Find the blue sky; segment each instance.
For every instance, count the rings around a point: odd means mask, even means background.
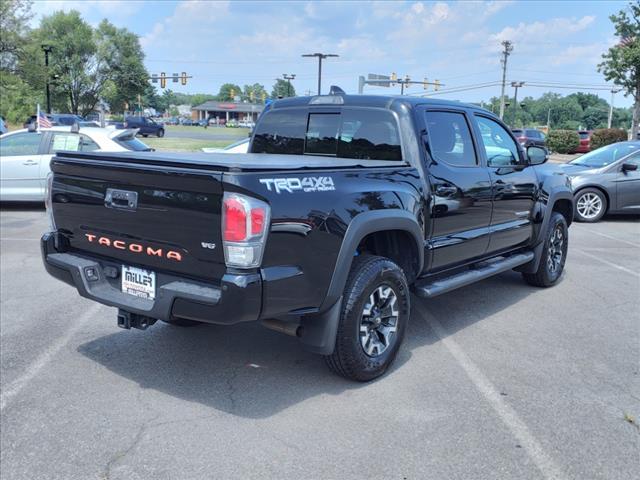
[[[306,1],[302,2],[154,1],[120,0],[50,1],[36,0],[33,11],[39,16],[58,10],[78,9],[92,25],[106,18],[119,27],[125,27],[140,35],[149,72],[187,72],[194,77],[186,87],[172,85],[175,91],[216,93],[223,82],[240,84],[261,83],[270,91],[275,79],[285,73],[297,74],[294,84],[298,94],[316,90],[317,61],[299,57],[304,53],[316,52],[335,53],[341,56],[323,63],[323,86],[338,85],[348,92],[357,92],[358,76],[370,73],[408,75],[413,79],[438,79],[449,88],[469,86],[497,81],[501,78],[500,61],[501,40],[509,39],[514,43],[514,50],[509,60],[508,81],[553,82],[557,88],[525,86],[518,95],[536,97],[547,91],[570,94],[580,85],[594,87],[606,84],[596,67],[602,53],[617,41],[608,16],[627,6],[627,1],[565,1],[381,2],[348,1],[338,2]],[[466,101],[481,101],[500,94],[498,85],[486,88],[439,95],[443,98]],[[399,93],[399,89],[366,87],[368,93]],[[629,106],[632,100],[617,94],[615,106]],[[421,86],[408,89],[409,94],[425,93]],[[609,100],[610,92],[590,90]]]

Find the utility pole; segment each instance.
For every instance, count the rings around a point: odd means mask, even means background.
[[[515,82],[511,82],[511,86],[515,88],[514,104],[513,113],[513,123],[512,127],[516,127],[517,111],[518,102],[517,101],[518,92],[518,88],[523,87],[525,82],[519,81],[513,81]]]
[[[45,56],[46,78],[46,104],[47,108],[46,110],[49,115],[51,112],[50,85],[49,64],[49,52],[50,54],[53,48],[49,45],[44,44],[40,46],[44,52]]]
[[[550,129],[550,121],[551,107],[548,108],[547,123],[547,127],[549,131]]]
[[[614,104],[614,95],[622,90],[614,88],[613,88],[611,90],[611,99],[608,118],[608,128],[610,129],[612,125],[612,121]]]
[[[322,66],[322,60],[331,57],[339,57],[339,55],[335,54],[312,53],[314,54],[303,54],[302,57],[318,57],[318,95],[321,95],[321,88]]]
[[[291,97],[291,80],[295,79],[296,75],[297,74],[283,74],[283,78],[286,80],[287,80],[288,87],[287,88],[287,96],[290,97]]]
[[[504,116],[505,104],[506,73],[507,65],[507,60],[513,49],[513,44],[508,40],[501,42],[504,48],[502,53],[503,57],[501,61],[503,69],[502,76],[502,82],[500,104],[500,111],[499,115],[502,120]]]

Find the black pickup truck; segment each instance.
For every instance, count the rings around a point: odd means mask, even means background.
[[[567,253],[568,229],[573,217],[573,201],[568,177],[539,165],[547,160],[546,150],[533,146],[524,151],[501,120],[485,110],[461,103],[402,97],[331,95],[279,100],[265,109],[253,133],[248,154],[60,153],[52,159],[48,198],[50,229],[41,242],[44,265],[51,275],[77,288],[81,296],[118,308],[118,326],[144,328],[159,320],[176,325],[260,321],[264,326],[297,337],[305,348],[325,356],[329,368],[346,377],[364,382],[382,374],[395,358],[406,331],[410,310],[410,291],[426,299],[510,269],[520,271],[528,283],[541,287],[553,286],[561,277]]]

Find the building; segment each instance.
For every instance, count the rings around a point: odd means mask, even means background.
[[[191,115],[193,120],[214,119],[227,121],[231,120],[242,121],[251,121],[255,122],[264,108],[263,104],[240,103],[228,102],[208,101],[200,105],[191,108]]]

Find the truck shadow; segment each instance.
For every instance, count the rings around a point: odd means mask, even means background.
[[[152,389],[177,398],[202,404],[235,415],[248,418],[267,418],[293,405],[320,395],[336,395],[348,390],[369,388],[374,385],[351,382],[332,374],[325,366],[322,358],[304,351],[293,338],[268,330],[256,323],[244,324],[229,327],[205,325],[188,328],[175,327],[159,322],[145,332],[122,330],[80,345],[77,351],[118,375],[135,382],[145,389]],[[510,272],[425,302],[412,296],[412,315],[405,342],[391,370],[379,380],[398,375],[411,375],[412,350],[441,341],[430,325],[434,318],[450,335],[510,307],[514,309],[513,321],[518,322],[518,304],[521,299],[540,290],[527,286],[518,273]],[[428,364],[413,367],[429,368]]]

